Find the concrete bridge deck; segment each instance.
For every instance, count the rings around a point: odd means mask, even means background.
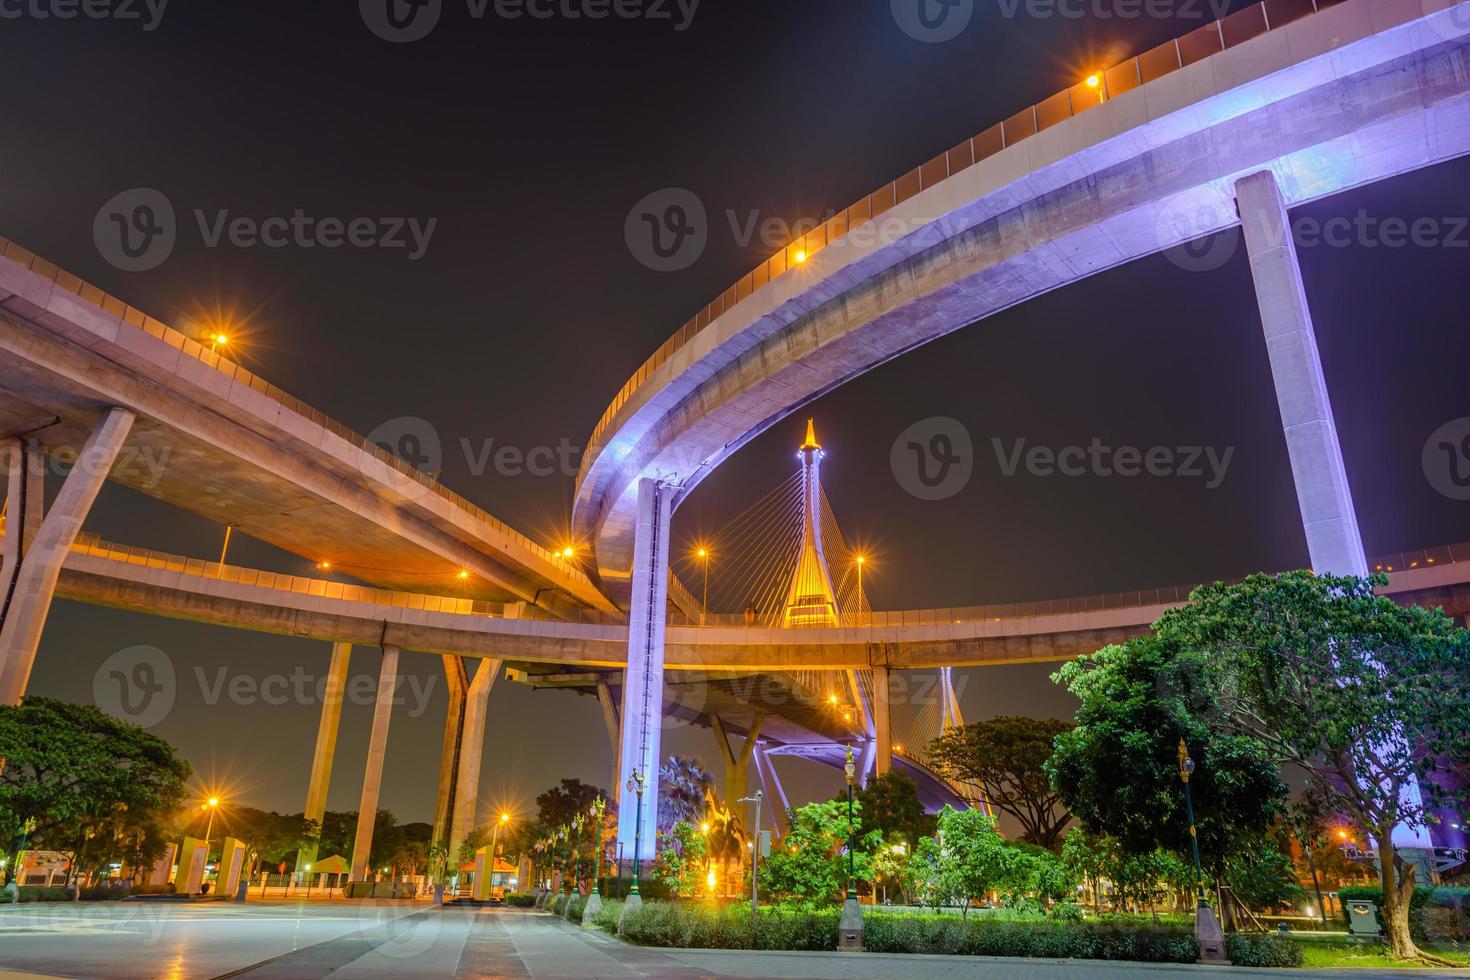
[[[874,192],[741,279],[681,328],[628,380],[593,431],[579,478],[574,513],[574,534],[595,544],[598,572],[610,592],[625,591],[633,552],[637,486],[642,478],[667,481],[679,500],[746,442],[823,393],[921,344],[1048,291],[1140,257],[1240,224],[1235,184],[1248,173],[1271,172],[1288,207],[1470,153],[1470,4],[1453,0],[1267,0],[1099,73],[1097,88],[1081,83],[961,143]]]
[[[116,406],[137,416],[108,478],[316,562],[325,561],[365,581],[393,588],[451,592],[494,601],[535,601],[552,610],[599,610],[617,619],[619,614],[575,563],[526,537],[386,451],[217,352],[0,237],[0,436],[35,439],[53,460],[75,459],[102,412]]]
[[[374,646],[384,643],[410,650],[567,668],[621,669],[628,659],[626,625],[505,617],[505,605],[460,597],[388,590],[324,579],[285,575],[114,544],[86,535],[74,545],[64,564],[57,594],[70,599],[156,615],[279,634]],[[1192,585],[1085,598],[1018,604],[871,613],[867,624],[837,628],[756,628],[725,624],[668,626],[666,646],[667,670],[753,674],[774,671],[865,669],[879,662],[897,670],[1066,660],[1142,633],[1165,609],[1184,602]],[[1388,558],[1392,572],[1385,593],[1397,601],[1439,606],[1457,620],[1470,620],[1470,547],[1467,543]]]

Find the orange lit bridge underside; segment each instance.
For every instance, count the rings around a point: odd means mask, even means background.
[[[57,592],[64,598],[167,617],[321,640],[377,646],[384,643],[411,650],[527,663],[619,668],[625,665],[627,639],[625,626],[506,618],[453,610],[456,600],[374,590],[377,602],[342,597],[342,583],[296,579],[291,589],[241,583],[235,569],[206,563],[203,570],[187,570],[185,560],[156,556],[148,565],[123,560],[107,544],[92,542],[76,546],[66,561]],[[667,628],[666,655],[668,669],[751,673],[784,670],[830,670],[863,668],[878,664],[907,669],[1067,660],[1140,634],[1173,602],[1149,602],[1108,609],[939,623],[810,629],[673,626]],[[1458,620],[1470,619],[1470,561],[1395,571],[1385,592],[1397,601],[1439,607]],[[942,611],[885,614],[915,622]]]

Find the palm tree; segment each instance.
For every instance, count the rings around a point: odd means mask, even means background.
[[[714,780],[699,758],[671,755],[660,769],[657,820],[658,829],[665,834],[671,833],[675,824],[682,820],[698,824],[707,810],[707,798],[713,791]]]

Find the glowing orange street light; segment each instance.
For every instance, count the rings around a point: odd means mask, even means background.
[[[457,578],[462,581],[469,579],[470,575],[468,571],[461,569],[457,574]]]
[[[1087,77],[1085,81],[1086,85],[1091,88],[1098,88],[1101,83],[1101,77],[1097,74],[1092,74]]]
[[[700,561],[703,567],[703,589],[701,611],[701,625],[705,625],[708,611],[708,595],[710,552],[707,546],[702,545],[697,548],[695,554],[696,558]]]
[[[227,346],[229,342],[228,336],[223,333],[215,333],[210,336],[210,349],[212,353],[219,347]]]
[[[794,255],[794,261],[798,264],[804,263],[808,257],[808,253],[804,250],[798,250]]]

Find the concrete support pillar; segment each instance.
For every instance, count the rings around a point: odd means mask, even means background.
[[[379,680],[353,850],[351,880],[360,881],[367,879],[370,868],[371,848],[393,701],[395,692],[399,652],[399,647],[388,645],[383,647]]]
[[[0,704],[15,705],[25,692],[63,563],[132,426],[134,415],[125,409],[114,408],[107,411],[90,434],[49,513],[40,522],[32,544],[26,548],[13,581],[0,630]],[[23,522],[30,522],[32,509],[28,502]]]
[[[468,686],[468,680],[463,658],[445,653],[442,657],[448,695],[448,700],[437,788],[432,841],[447,841],[451,828],[457,779],[457,772],[464,717],[465,694]]]
[[[622,703],[619,783],[624,785],[636,770],[643,780],[641,826],[633,817],[639,807],[635,799],[621,800],[618,825],[619,844],[625,859],[631,860],[636,852],[644,862],[654,857],[661,732],[669,544],[669,527],[673,490],[658,480],[641,479],[635,532],[629,616],[629,642]]]
[[[876,745],[875,772],[879,777],[890,771],[892,764],[891,703],[890,671],[886,665],[875,665],[872,670],[874,736]]]
[[[1366,576],[1368,568],[1355,514],[1286,207],[1273,173],[1263,170],[1236,181],[1235,190],[1312,567],[1321,573]]]
[[[620,799],[621,785],[619,780],[621,765],[621,729],[618,713],[618,706],[605,679],[599,679],[597,683],[597,693],[609,739],[611,750],[611,785],[609,791],[611,802],[615,809]]]
[[[348,671],[351,648],[351,643],[334,643],[327,675],[304,813],[307,819],[316,822],[319,829],[325,813]],[[298,875],[307,874],[309,865],[316,863],[319,848],[315,841],[298,849],[296,871]]]
[[[3,508],[0,512],[4,517],[4,536],[0,540],[0,624],[4,621],[4,608],[7,604],[21,555],[22,528],[24,523],[24,454],[20,439],[0,439],[0,464],[5,468],[7,479]]]
[[[25,504],[22,525],[22,553],[28,551],[37,538],[45,511],[45,483],[46,461],[44,447],[39,440],[31,439],[26,442],[24,449],[24,486]]]
[[[454,803],[449,842],[451,867],[459,867],[459,847],[474,829],[478,811],[478,795],[489,694],[500,672],[501,660],[485,659],[479,665],[466,691]]]
[[[749,727],[740,751],[736,752],[730,742],[730,735],[721,716],[711,713],[712,729],[723,764],[722,800],[725,806],[734,810],[737,800],[749,793],[749,770],[764,719],[763,715],[755,714]]]

